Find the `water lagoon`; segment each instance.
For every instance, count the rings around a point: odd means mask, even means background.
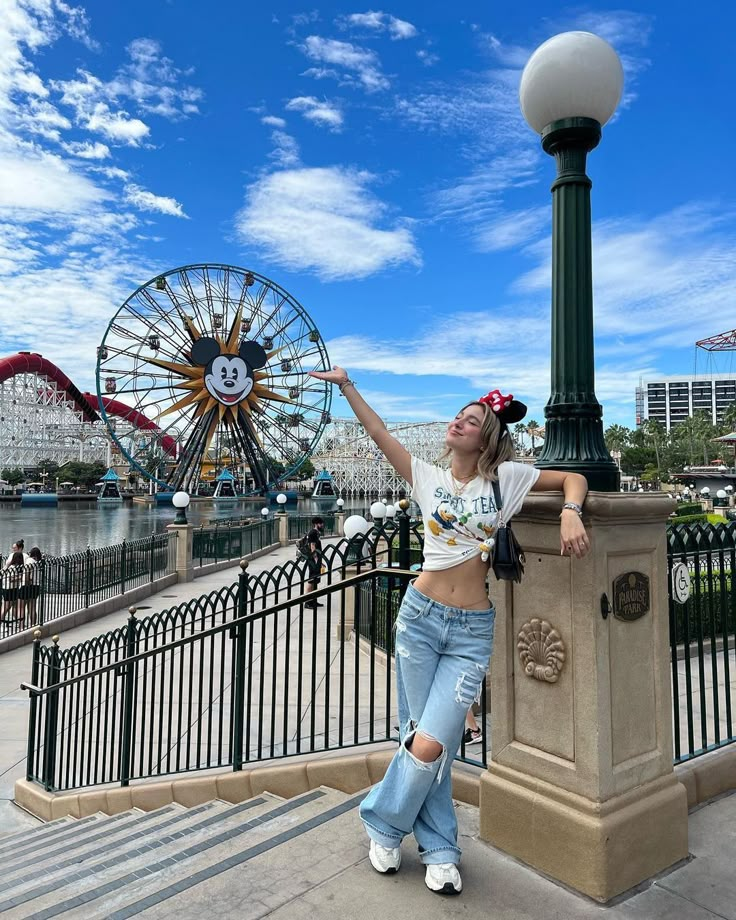
[[[62,502],[56,507],[21,507],[19,503],[0,503],[0,553],[7,554],[13,542],[21,538],[25,540],[26,550],[37,544],[44,553],[59,555],[82,551],[89,545],[93,548],[149,536],[153,532],[162,532],[175,518],[175,509],[170,505],[146,505],[126,501],[122,504],[103,506],[93,502]],[[193,503],[187,511],[188,520],[195,525],[241,516],[260,517],[260,510],[267,504],[262,498],[235,503],[207,501]],[[308,514],[336,510],[331,504],[320,506],[308,499],[298,503],[298,514]],[[345,502],[346,512],[353,506],[364,510],[366,501]],[[295,506],[289,506],[288,511],[295,512]],[[272,514],[276,509],[271,506]]]

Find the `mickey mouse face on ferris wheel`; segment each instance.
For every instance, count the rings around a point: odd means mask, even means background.
[[[233,406],[247,397],[253,386],[253,370],[264,366],[267,361],[267,355],[262,345],[254,341],[241,341],[237,355],[222,352],[221,345],[215,338],[201,337],[193,345],[191,351],[191,359],[193,363],[205,367],[204,380],[207,392],[219,402],[227,406]]]

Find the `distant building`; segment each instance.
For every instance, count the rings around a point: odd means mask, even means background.
[[[714,374],[709,377],[683,375],[662,377],[657,380],[642,380],[636,390],[636,423],[638,428],[646,419],[658,420],[669,431],[698,411],[705,411],[714,424],[721,424],[726,410],[736,399],[736,374]]]

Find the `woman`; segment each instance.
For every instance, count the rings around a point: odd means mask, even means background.
[[[37,601],[40,594],[41,587],[38,581],[39,572],[38,568],[42,561],[42,554],[39,547],[33,546],[29,553],[29,562],[26,567],[25,574],[25,583],[22,589],[22,595],[25,602],[25,615],[28,626],[32,627],[36,625],[37,613]]]
[[[360,395],[344,369],[336,366],[329,372],[312,372],[312,376],[337,384],[360,422],[394,468],[410,483],[424,520],[424,564],[422,573],[407,589],[396,623],[396,667],[401,743],[382,780],[362,802],[360,813],[370,839],[369,859],[380,874],[399,870],[401,838],[413,832],[426,870],[425,883],[432,892],[457,895],[463,887],[457,866],[461,854],[457,844],[457,823],[451,795],[451,765],[460,744],[469,707],[478,699],[492,651],[495,610],[489,603],[486,581],[498,517],[493,482],[499,483],[503,520],[506,524],[521,507],[528,491],[563,491],[565,500],[561,514],[561,552],[583,557],[590,545],[581,518],[588,484],[581,474],[536,469],[513,461],[513,443],[507,426],[523,418],[527,407],[496,390],[464,406],[447,427],[446,454],[452,460],[448,471],[411,456],[389,433],[382,421]]]
[[[22,551],[14,551],[4,566],[2,576],[2,588],[3,608],[2,619],[5,624],[11,622],[10,612],[14,611],[14,622],[22,622],[23,614],[23,603],[21,595],[25,572],[25,559]]]

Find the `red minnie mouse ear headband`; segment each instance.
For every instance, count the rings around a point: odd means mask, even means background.
[[[498,389],[494,389],[484,396],[480,397],[478,402],[489,406],[502,423],[506,425],[520,421],[526,414],[527,410],[527,406],[518,400],[515,400],[511,394],[504,396]]]

